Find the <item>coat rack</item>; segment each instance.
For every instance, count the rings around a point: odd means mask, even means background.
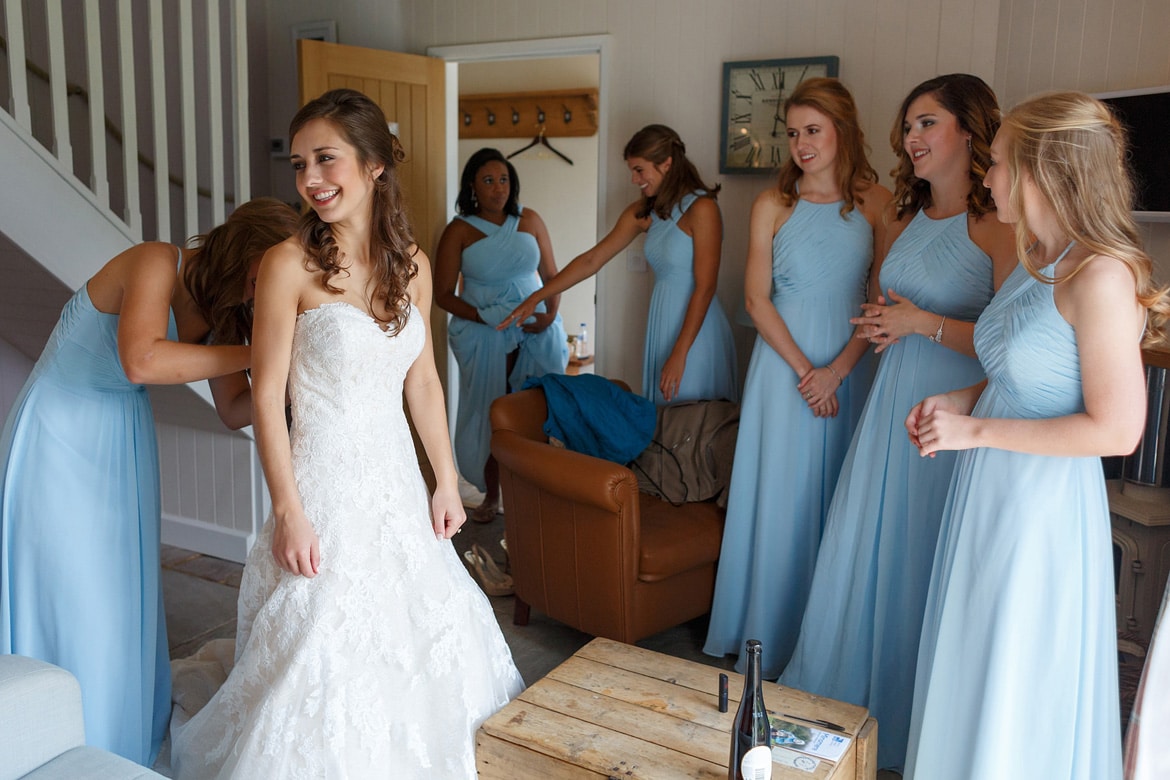
[[[592,136],[598,129],[598,90],[589,89],[470,95],[459,98],[460,138],[534,138],[542,134],[547,137]]]

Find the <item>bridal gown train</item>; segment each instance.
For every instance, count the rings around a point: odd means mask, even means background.
[[[430,505],[401,401],[402,379],[425,343],[423,318],[413,306],[402,332],[388,335],[363,311],[340,301],[303,312],[295,327],[290,371],[292,463],[304,508],[320,539],[320,573],[310,580],[278,569],[270,552],[273,523],[270,517],[249,555],[240,592],[235,666],[223,686],[197,715],[173,726],[173,766],[178,778],[475,778],[474,735],[478,726],[524,687],[487,599],[467,573],[449,540],[437,541],[431,526]]]

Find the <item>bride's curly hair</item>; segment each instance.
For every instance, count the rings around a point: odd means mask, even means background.
[[[375,268],[370,304],[371,315],[378,319],[379,307],[373,304],[380,302],[390,314],[386,323],[392,333],[397,333],[406,324],[410,301],[409,285],[419,269],[414,258],[418,250],[406,213],[396,168],[405,158],[405,153],[397,138],[390,132],[383,111],[366,95],[351,89],[334,89],[309,102],[296,113],[289,127],[289,141],[310,121],[320,118],[331,122],[355,149],[360,163],[369,168],[383,166],[382,172],[374,181],[369,254]],[[323,272],[323,285],[330,293],[342,292],[329,281],[342,270],[342,258],[329,224],[321,219],[313,209],[308,208],[299,220],[298,235],[309,261]]]

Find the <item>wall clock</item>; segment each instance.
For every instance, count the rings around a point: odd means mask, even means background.
[[[719,172],[724,173],[769,173],[779,167],[788,156],[786,130],[781,113],[783,103],[802,80],[812,77],[838,75],[839,59],[835,56],[813,57],[731,62],[723,62],[723,99]]]

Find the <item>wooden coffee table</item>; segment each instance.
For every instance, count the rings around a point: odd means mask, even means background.
[[[519,779],[530,778],[639,778],[669,780],[684,778],[726,779],[731,724],[743,686],[743,677],[731,672],[729,713],[718,712],[718,669],[598,637],[485,722],[477,734],[477,768],[481,778]],[[876,776],[876,723],[863,708],[764,682],[764,699],[770,711],[785,713],[787,719],[836,733],[808,719],[837,723],[853,741],[838,762],[819,759],[815,768],[802,769],[776,762],[773,766],[774,780],[873,780]]]

